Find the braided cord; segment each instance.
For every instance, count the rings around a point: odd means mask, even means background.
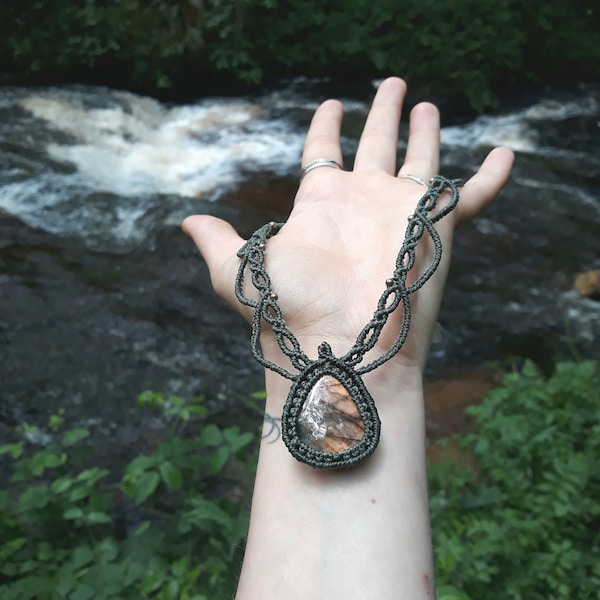
[[[387,286],[380,298],[373,316],[360,333],[355,344],[341,360],[353,366],[359,363],[367,352],[374,348],[390,315],[402,304],[403,316],[398,337],[389,349],[372,362],[356,369],[357,373],[364,374],[378,367],[397,354],[405,342],[408,335],[411,318],[409,295],[422,287],[431,277],[439,266],[442,255],[442,242],[433,224],[454,210],[459,200],[458,185],[462,184],[462,180],[450,180],[440,176],[432,178],[426,192],[418,202],[413,214],[409,219],[405,234],[404,242],[396,260],[395,269],[391,278],[386,281]],[[426,230],[433,241],[433,258],[430,265],[410,286],[405,285],[408,274],[415,264],[417,247]],[[435,208],[440,195],[448,188],[451,192],[450,201],[433,215],[428,214]]]
[[[284,224],[272,222],[263,226],[256,231],[238,252],[238,256],[241,260],[235,283],[235,292],[238,299],[242,304],[249,306],[254,310],[253,315],[251,332],[251,348],[254,356],[261,365],[272,370],[282,376],[291,380],[295,379],[295,374],[265,358],[260,345],[260,338],[262,319],[270,325],[280,347],[295,368],[301,371],[311,362],[308,356],[303,352],[297,339],[289,329],[286,324],[279,306],[276,301],[278,297],[272,291],[270,279],[264,268],[264,253],[266,240],[276,234]],[[243,289],[246,266],[250,271],[253,285],[259,293],[259,300],[254,300],[245,296]]]
[[[365,354],[374,348],[390,315],[401,305],[404,313],[398,337],[389,349],[370,363],[354,370],[359,376],[376,368],[394,356],[404,344],[408,335],[411,317],[409,295],[422,287],[431,277],[439,265],[442,257],[442,242],[433,224],[454,210],[459,200],[458,186],[463,183],[459,180],[450,180],[441,176],[432,178],[426,192],[418,202],[413,214],[409,219],[404,241],[397,257],[392,277],[386,281],[386,288],[379,299],[373,316],[359,334],[354,345],[339,361],[352,368],[361,362]],[[269,223],[258,229],[237,253],[241,260],[235,283],[235,292],[239,302],[254,309],[252,324],[251,347],[253,354],[260,364],[293,381],[297,375],[265,358],[260,347],[260,338],[262,319],[270,325],[280,347],[295,368],[301,372],[312,362],[302,350],[297,339],[287,326],[277,302],[277,295],[272,292],[270,279],[264,268],[264,252],[267,240],[278,232],[284,224],[278,223]],[[434,248],[431,264],[410,286],[406,285],[407,275],[415,264],[417,247],[426,230],[432,240]],[[250,271],[253,285],[259,293],[258,300],[248,298],[243,291],[246,268]],[[446,189],[451,191],[451,199],[444,207],[431,215],[440,196]]]

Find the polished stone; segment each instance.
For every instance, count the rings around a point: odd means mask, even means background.
[[[327,375],[320,378],[310,392],[300,412],[299,421],[302,439],[308,446],[324,452],[337,453],[353,447],[364,437],[364,424],[360,416],[358,408],[345,386],[333,376]]]

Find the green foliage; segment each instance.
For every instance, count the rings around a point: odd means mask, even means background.
[[[145,392],[138,400],[148,410],[157,410],[170,427],[156,447],[132,459],[119,474],[98,466],[85,442],[89,434],[85,429],[63,430],[64,415],[51,416],[49,427],[54,433],[52,442],[40,448],[27,441],[35,436],[36,428],[20,427],[21,441],[0,446],[0,458],[13,459],[11,486],[0,493],[0,596],[3,600],[110,599],[204,600],[232,596],[247,530],[248,513],[247,506],[254,470],[254,455],[247,450],[254,436],[235,427],[221,428],[206,422],[207,411],[200,397],[188,402],[173,396],[166,399],[157,393]]]
[[[477,423],[475,432],[462,439],[463,449],[475,456],[478,471],[448,463],[432,466],[430,479],[434,540],[438,576],[441,582],[450,580],[472,598],[530,600],[583,600],[596,598],[600,585],[600,472],[598,468],[600,453],[600,375],[597,364],[584,362],[579,364],[559,364],[554,375],[546,381],[531,363],[526,363],[522,370],[505,376],[503,387],[492,392],[481,405],[469,409]]]
[[[4,52],[11,56],[13,64],[32,73],[41,72],[62,73],[94,68],[111,69],[115,67],[127,69],[132,83],[151,82],[156,87],[170,86],[169,72],[174,60],[194,54],[203,43],[199,24],[185,22],[186,15],[179,3],[160,0],[113,0],[108,2],[92,0],[73,2],[69,0],[24,0],[18,3],[4,3],[0,9],[0,23],[4,23]]]
[[[497,0],[489,3],[478,0],[304,0],[112,0],[23,0],[0,4],[0,69],[57,74],[81,73],[84,68],[115,76],[118,72],[131,85],[146,85],[155,89],[189,81],[191,71],[198,86],[220,72],[224,81],[233,78],[250,84],[292,74],[317,75],[343,74],[347,76],[397,74],[407,78],[413,86],[447,98],[465,100],[479,112],[497,104],[496,93],[508,84],[549,77],[576,78],[596,75],[600,66],[600,45],[596,44],[600,10],[589,0]]]
[[[63,413],[50,417],[51,440],[41,447],[30,441],[40,437],[36,428],[21,426],[19,442],[0,446],[0,459],[12,463],[12,484],[0,493],[0,597],[4,600],[102,599],[213,600],[232,597],[247,531],[249,495],[255,470],[255,455],[249,449],[254,436],[235,427],[220,427],[210,421],[201,397],[189,401],[145,391],[138,400],[143,410],[156,410],[169,427],[160,443],[130,460],[119,473],[111,472],[95,460],[85,429],[65,430]],[[505,376],[503,385],[470,411],[477,423],[473,433],[460,440],[466,454],[475,459],[477,470],[451,461],[430,468],[431,507],[439,600],[542,600],[593,599],[600,588],[600,500],[600,475],[597,464],[600,453],[600,372],[597,363],[558,364],[555,374],[546,380],[531,363]]]

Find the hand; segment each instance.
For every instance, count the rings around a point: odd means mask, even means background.
[[[267,242],[266,267],[286,322],[308,356],[315,359],[319,342],[328,341],[337,355],[345,354],[371,317],[403,243],[407,220],[426,189],[414,181],[397,177],[396,162],[399,123],[406,85],[400,78],[389,78],[381,84],[375,97],[361,137],[352,172],[323,167],[310,171],[301,183],[289,218],[281,232]],[[435,225],[443,242],[442,262],[432,279],[411,297],[412,318],[409,338],[393,362],[423,370],[438,312],[449,262],[453,229],[479,214],[500,190],[508,178],[513,160],[513,153],[508,148],[495,148],[487,157],[476,174],[462,188],[458,207]],[[193,239],[207,263],[215,291],[249,319],[249,309],[238,302],[234,293],[234,282],[239,263],[236,253],[244,242],[227,222],[208,216],[194,216],[184,220],[183,229]],[[439,112],[432,104],[422,102],[411,111],[408,143],[405,160],[398,174],[414,174],[426,181],[438,171],[440,136]],[[319,157],[329,158],[341,164],[340,130],[342,118],[342,104],[330,99],[321,105],[315,113],[306,138],[302,160],[303,165]],[[380,337],[377,350],[381,353],[396,339],[403,317],[399,309],[390,318]],[[416,263],[411,276],[414,281],[430,262],[432,245],[425,235],[419,244]],[[264,355],[271,360],[283,364],[284,358],[271,335],[266,332],[261,339]]]
[[[496,196],[509,175],[514,155],[506,148],[491,151],[477,173],[462,188],[458,208],[435,224],[443,245],[442,261],[433,277],[411,297],[412,318],[409,336],[398,355],[362,378],[377,406],[382,424],[382,437],[375,454],[356,469],[331,473],[316,472],[291,458],[281,439],[262,444],[253,496],[250,531],[236,599],[259,598],[270,600],[285,597],[320,598],[336,595],[346,598],[431,598],[434,578],[429,527],[424,444],[424,416],[421,377],[441,299],[454,228],[478,214]],[[309,358],[316,358],[318,345],[327,340],[338,357],[346,352],[371,317],[403,243],[408,218],[426,189],[413,181],[396,177],[397,130],[406,87],[403,81],[394,77],[381,83],[366,121],[352,172],[323,167],[311,170],[301,182],[290,217],[280,232],[266,242],[265,265],[285,320]],[[244,242],[227,222],[208,216],[188,217],[182,227],[194,240],[207,263],[215,290],[248,319],[251,312],[235,298],[234,282],[240,261],[235,254]],[[413,174],[427,181],[439,168],[439,115],[434,106],[425,103],[417,105],[411,113],[408,147],[400,174]],[[321,156],[341,163],[340,132],[342,105],[328,100],[316,111],[307,136],[302,159],[303,165]],[[278,416],[291,382],[266,370],[266,412]],[[384,352],[396,338],[403,316],[401,308],[391,315],[373,352]],[[415,265],[409,276],[414,281],[431,262],[432,242],[425,236],[418,244]],[[260,338],[264,356],[271,361],[290,368],[267,327]],[[249,281],[244,293],[251,294]]]

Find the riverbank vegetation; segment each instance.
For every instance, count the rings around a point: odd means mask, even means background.
[[[64,430],[64,415],[53,416],[46,436],[24,424],[19,430],[20,441],[0,447],[0,465],[12,471],[12,484],[0,493],[0,596],[5,600],[126,600],[133,599],[210,600],[232,597],[243,551],[256,458],[256,432],[244,432],[235,426],[220,427],[212,421],[202,397],[187,401],[146,391],[139,399],[140,411],[152,411],[167,425],[164,437],[130,460],[117,472],[99,465],[85,429]],[[468,409],[474,421],[472,433],[458,441],[467,460],[448,460],[431,466],[429,474],[439,600],[520,600],[592,600],[600,587],[600,564],[596,558],[600,543],[600,474],[596,466],[600,450],[600,365],[590,362],[560,364],[548,379],[530,362],[506,374],[501,387],[491,392],[481,405]]]
[[[217,91],[236,90],[289,76],[332,76],[348,79],[401,74],[416,91],[467,105],[479,112],[495,107],[500,92],[542,82],[569,83],[596,77],[600,69],[600,47],[597,42],[600,11],[592,0],[497,0],[489,3],[478,0],[327,0],[84,0],[25,0],[0,4],[0,71],[8,81],[33,82],[83,81],[156,93],[163,89],[199,96]]]

